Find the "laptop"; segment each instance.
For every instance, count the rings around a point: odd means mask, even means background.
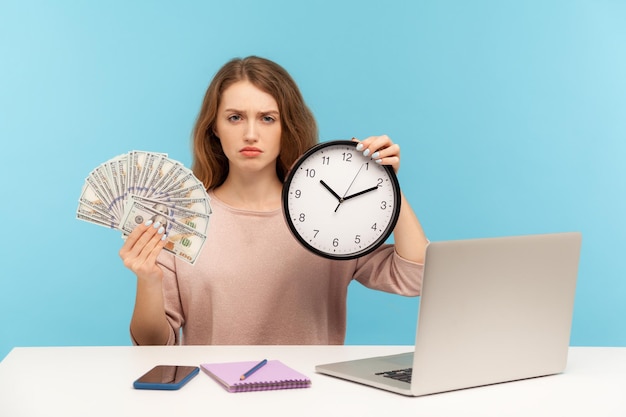
[[[419,306],[414,351],[401,354],[316,365],[316,372],[409,396],[419,396],[561,373],[566,368],[582,237],[578,232],[561,233],[433,242],[427,247],[422,291]]]

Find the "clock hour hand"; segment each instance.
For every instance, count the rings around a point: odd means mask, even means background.
[[[378,189],[378,186],[374,186],[374,187],[369,188],[356,193],[350,195],[343,198],[343,200],[347,200],[364,194]]]
[[[333,190],[322,180],[320,180],[320,182],[338,201],[338,203],[334,211],[336,213],[341,204],[344,200],[345,199],[341,197]]]
[[[322,180],[320,180],[320,183],[340,202],[343,200],[335,191]]]

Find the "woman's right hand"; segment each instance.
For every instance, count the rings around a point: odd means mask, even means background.
[[[163,276],[163,271],[156,261],[159,254],[166,242],[164,229],[159,222],[154,223],[150,220],[137,226],[129,235],[119,252],[125,266],[137,275],[137,289],[135,305],[130,326],[131,333],[136,343],[140,345],[151,344],[162,345],[167,343],[170,330],[165,314],[162,284]]]
[[[164,246],[166,242],[163,226],[158,222],[153,224],[151,219],[144,223],[137,226],[128,236],[124,244],[120,250],[119,255],[123,261],[124,265],[134,273],[138,278],[145,279],[161,279],[163,275],[162,271],[156,262],[157,257]]]

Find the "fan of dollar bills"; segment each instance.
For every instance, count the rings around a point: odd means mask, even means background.
[[[181,163],[171,159],[166,154],[141,151],[132,151],[108,160],[93,170],[87,177],[80,196],[76,215],[78,219],[106,227],[121,230],[124,238],[139,224],[151,220],[160,222],[164,227],[167,240],[165,249],[193,265],[205,241],[209,218],[211,213],[210,199],[203,184],[198,180],[192,172]]]

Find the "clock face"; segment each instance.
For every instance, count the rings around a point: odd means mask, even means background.
[[[356,148],[356,142],[345,140],[320,143],[308,150],[296,163],[287,176],[283,187],[282,196],[285,219],[292,233],[306,248],[319,255],[333,259],[353,259],[369,253],[384,243],[393,231],[400,211],[400,190],[397,178],[391,167],[377,164],[369,157],[365,157]]]

